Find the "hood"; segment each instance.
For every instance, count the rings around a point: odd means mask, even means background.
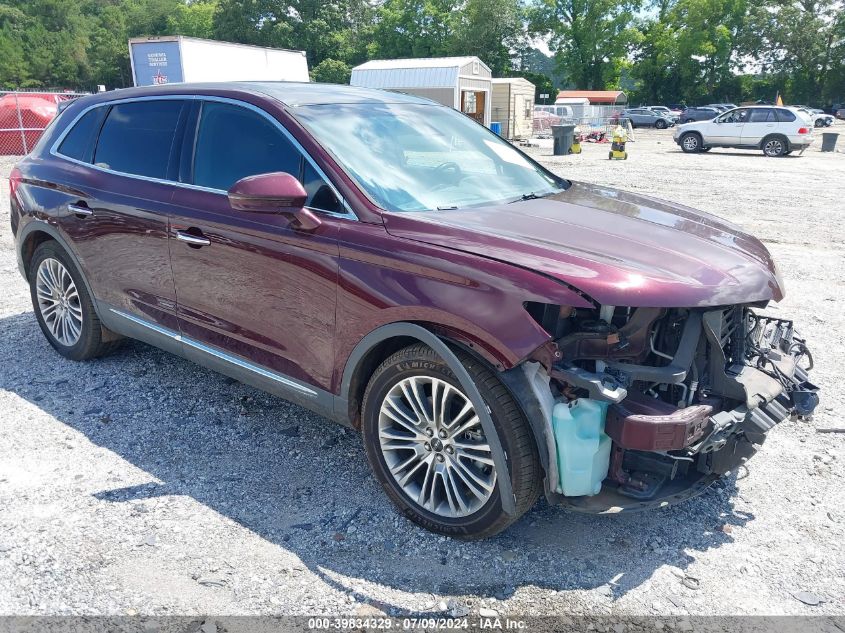
[[[761,242],[732,224],[685,206],[619,190],[574,182],[567,190],[547,198],[479,208],[387,214],[383,215],[387,231],[395,236],[458,250],[520,266],[555,278],[585,293],[601,304],[640,307],[700,307],[782,299],[783,285],[769,253]]]

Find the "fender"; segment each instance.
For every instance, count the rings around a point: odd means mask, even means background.
[[[39,232],[46,233],[62,247],[79,272],[89,296],[95,300],[95,296],[85,274],[85,270],[78,256],[63,235],[57,228],[41,218],[33,217],[21,228],[16,238],[16,243],[15,247],[19,272],[24,278],[28,282],[23,255],[23,247],[32,233]],[[96,300],[93,302],[97,316],[102,318]]]
[[[335,415],[346,415],[351,382],[357,367],[367,352],[379,343],[392,338],[401,337],[413,338],[431,347],[449,367],[455,375],[461,387],[469,398],[479,417],[481,424],[489,443],[497,472],[503,511],[512,516],[516,514],[516,505],[511,483],[506,457],[488,409],[479,391],[461,362],[445,342],[426,329],[413,323],[399,322],[381,326],[364,337],[354,348],[348,359],[343,373],[340,396],[335,400]]]

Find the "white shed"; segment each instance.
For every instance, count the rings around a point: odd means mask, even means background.
[[[383,89],[425,97],[446,105],[453,107],[489,127],[491,120],[491,100],[492,86],[490,69],[478,57],[459,57],[379,60],[373,60],[353,68],[350,82],[352,86]]]
[[[535,85],[523,78],[493,78],[492,83],[492,121],[501,123],[501,137],[511,140],[528,139],[532,135],[533,125],[533,108],[535,96]]]

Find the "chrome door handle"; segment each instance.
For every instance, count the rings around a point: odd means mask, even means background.
[[[205,246],[210,245],[211,241],[207,238],[201,237],[188,233],[181,231],[177,231],[176,236],[177,240],[184,242],[192,246]]]
[[[78,204],[68,203],[67,208],[70,212],[78,216],[85,216],[85,217],[93,215],[93,211],[86,206],[82,206]]]

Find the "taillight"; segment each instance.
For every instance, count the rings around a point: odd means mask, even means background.
[[[20,183],[22,178],[22,174],[18,168],[13,168],[10,173],[9,178],[10,198],[14,198],[18,187]]]
[[[802,127],[798,129],[798,134],[808,134],[810,133],[810,129],[806,127]]]

